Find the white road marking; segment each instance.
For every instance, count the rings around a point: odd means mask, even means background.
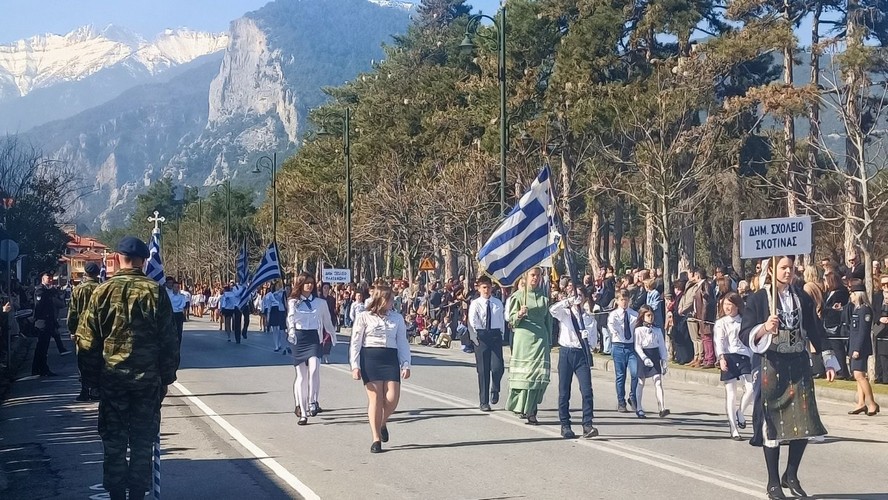
[[[573,440],[573,443],[655,467],[706,483],[758,498],[762,496],[761,485],[750,480],[699,464],[659,454],[621,442],[617,444],[584,439]],[[475,403],[458,397],[405,381],[401,387],[402,391],[457,408],[473,407]],[[513,416],[507,416],[501,411],[486,414],[491,418],[528,430],[551,436],[560,437],[560,432],[537,426],[530,426]],[[351,375],[351,370],[339,366],[329,365],[321,365],[327,368]],[[731,484],[728,480],[745,485]],[[751,489],[756,486],[760,489]]]
[[[243,435],[240,431],[219,415],[180,383],[176,381],[173,386],[185,399],[198,408],[206,415],[215,422],[263,464],[288,485],[297,493],[307,500],[320,500],[319,496],[310,488],[260,448]]]

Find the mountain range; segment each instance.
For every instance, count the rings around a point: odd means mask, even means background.
[[[68,216],[91,230],[107,229],[125,223],[131,215],[135,197],[163,176],[172,176],[177,183],[208,188],[229,178],[235,183],[258,186],[266,180],[249,174],[257,157],[277,151],[279,159],[294,151],[305,130],[309,110],[325,102],[322,88],[347,82],[385,56],[381,45],[407,29],[411,4],[389,0],[277,0],[232,22],[226,34],[199,33],[183,29],[166,31],[151,42],[115,26],[99,30],[88,26],[64,36],[46,35],[0,47],[0,116],[17,109],[16,119],[2,118],[0,123],[42,150],[45,155],[74,167],[89,193],[75,201]]]

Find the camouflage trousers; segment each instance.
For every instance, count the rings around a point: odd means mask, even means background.
[[[106,491],[125,488],[132,490],[150,491],[152,476],[152,446],[159,432],[160,420],[160,407],[163,396],[161,385],[141,389],[126,389],[102,387],[99,408],[98,429],[104,448],[103,485]],[[129,449],[129,463],[127,459],[127,449]]]

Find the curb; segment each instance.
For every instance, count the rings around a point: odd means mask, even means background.
[[[723,385],[717,371],[709,371],[698,369],[691,369],[682,367],[673,363],[670,363],[667,375],[671,379],[689,383],[719,387]],[[816,396],[842,403],[856,402],[856,391],[826,387],[815,380]],[[606,355],[594,354],[595,365],[593,369],[608,372],[613,372],[613,361],[611,357]]]

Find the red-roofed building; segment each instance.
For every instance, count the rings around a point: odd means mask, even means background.
[[[66,225],[61,228],[68,234],[69,240],[63,255],[59,260],[59,269],[58,273],[59,283],[71,282],[75,283],[80,282],[84,274],[84,267],[91,261],[101,267],[104,257],[108,277],[112,276],[119,269],[117,252],[110,252],[108,247],[94,238],[77,234],[74,225]]]

